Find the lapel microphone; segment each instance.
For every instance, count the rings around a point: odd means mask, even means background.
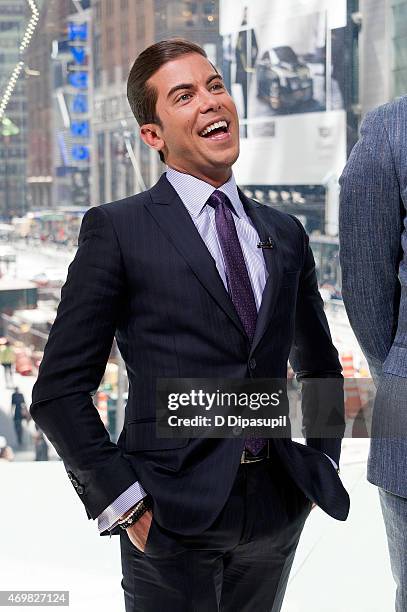
[[[267,237],[266,241],[261,241],[257,244],[257,248],[266,249],[273,249],[274,247],[274,246],[271,236]]]

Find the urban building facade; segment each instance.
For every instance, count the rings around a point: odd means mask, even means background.
[[[128,103],[126,93],[127,78],[134,59],[143,49],[154,41],[154,13],[152,0],[92,0],[93,20],[93,81],[94,109],[92,116],[92,149],[91,166],[92,170],[91,201],[93,205],[122,198],[141,190],[153,183],[158,177],[160,163],[158,157],[143,144],[138,135],[138,127]]]
[[[90,203],[91,161],[92,154],[90,118],[93,106],[92,37],[92,13],[91,8],[81,8],[67,16],[65,30],[63,38],[53,43],[52,54],[52,100],[54,124],[53,129],[53,145],[54,181],[53,196],[58,206],[88,207]]]
[[[0,217],[4,220],[9,220],[15,215],[23,215],[27,210],[25,177],[26,173],[27,141],[27,110],[26,93],[27,85],[23,72],[20,68],[15,84],[13,83],[12,92],[0,120]],[[27,17],[27,3],[23,0],[0,0],[0,96],[3,101],[7,91],[13,72],[21,60],[20,46],[23,38]]]
[[[33,210],[49,209],[57,204],[53,191],[55,182],[54,149],[53,67],[52,56],[54,41],[62,40],[66,31],[66,17],[75,10],[72,0],[49,0],[39,5],[40,13],[40,19],[25,58],[26,64],[25,71],[27,86],[27,109],[28,113],[27,132],[28,143],[27,152],[27,201],[28,209]]]

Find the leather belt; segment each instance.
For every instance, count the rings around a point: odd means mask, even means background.
[[[241,464],[256,463],[265,459],[270,458],[270,443],[271,442],[267,441],[265,447],[260,451],[258,455],[252,455],[251,452],[246,449],[243,450],[240,462]]]

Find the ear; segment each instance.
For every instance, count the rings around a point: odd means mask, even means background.
[[[165,145],[165,142],[162,136],[162,132],[160,126],[153,123],[143,124],[140,128],[140,135],[145,144],[146,144],[157,151],[162,151]]]

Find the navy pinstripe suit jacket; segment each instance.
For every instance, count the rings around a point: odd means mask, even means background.
[[[70,473],[80,486],[80,495],[89,517],[95,518],[136,479],[153,495],[155,519],[164,527],[186,535],[201,532],[213,522],[229,495],[240,461],[244,439],[161,439],[155,436],[155,387],[157,377],[194,378],[286,377],[288,357],[299,376],[342,376],[337,352],[332,343],[317,285],[314,262],[305,232],[297,219],[259,204],[238,193],[262,241],[271,235],[276,248],[264,252],[269,275],[262,299],[254,340],[251,346],[211,256],[180,199],[164,175],[152,189],[120,201],[91,208],[84,216],[80,232],[78,250],[69,270],[55,321],[51,330],[33,393],[31,414],[55,446]],[[287,471],[307,495],[331,515],[344,521],[350,504],[348,496],[325,452],[339,463],[341,439],[312,439],[306,447],[286,439],[272,442]],[[124,428],[116,445],[111,442],[92,402],[91,393],[98,388],[115,335],[130,378]]]

